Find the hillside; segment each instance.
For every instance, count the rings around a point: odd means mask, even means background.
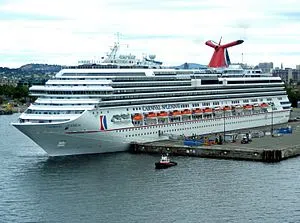
[[[179,69],[205,69],[208,67],[205,65],[203,65],[195,63],[184,63],[184,64],[177,66],[172,67],[172,68]]]
[[[61,70],[62,66],[60,65],[56,65],[40,64],[28,64],[24,65],[17,69],[24,71],[31,72],[37,71],[41,72],[39,71],[46,72],[57,72]]]
[[[26,75],[41,74],[39,75],[48,74],[52,74],[56,73],[61,70],[63,66],[59,65],[38,64],[37,64],[27,64],[20,67],[21,68],[16,68],[0,67],[0,76],[6,76],[8,77],[18,75]]]

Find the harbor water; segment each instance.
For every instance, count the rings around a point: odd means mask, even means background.
[[[42,150],[25,136],[9,124],[17,119],[18,114],[0,116],[0,222],[152,222],[289,222],[300,222],[300,157],[293,158],[279,163],[266,163],[245,161],[223,160],[188,157],[172,157],[179,165],[163,170],[156,170],[154,164],[160,157],[156,155],[121,153],[49,158]]]

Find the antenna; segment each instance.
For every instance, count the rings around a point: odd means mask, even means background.
[[[222,44],[221,43],[222,37],[222,35],[219,41],[219,44],[218,45]]]
[[[121,35],[120,32],[118,32],[115,34],[117,39],[117,44],[119,44],[120,36]]]
[[[243,30],[243,39],[246,39],[246,29],[247,25],[244,25]],[[242,48],[242,55],[241,53],[242,57],[242,64],[244,64],[244,49],[245,49],[243,45]]]
[[[120,37],[121,34],[118,32],[113,35],[115,35],[117,40],[114,44],[114,45],[111,49],[111,51],[107,54],[107,58],[110,62],[111,61],[116,59],[117,52],[119,51],[120,45],[119,43]]]
[[[242,60],[242,65],[243,63],[243,51],[241,54]]]
[[[246,32],[249,27],[249,25],[245,20],[243,23],[242,21],[239,25],[239,27],[243,29],[242,33],[244,33],[241,35],[241,39],[247,40],[247,36]],[[242,56],[241,60],[242,58],[242,63],[244,63],[244,56],[245,48],[243,45],[241,49],[242,49],[241,58]]]

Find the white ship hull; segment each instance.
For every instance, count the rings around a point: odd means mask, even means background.
[[[169,134],[176,135],[181,135],[190,136],[194,134],[200,135],[223,132],[225,127],[225,132],[235,130],[286,123],[289,121],[290,110],[282,110],[280,111],[268,112],[248,115],[234,116],[223,117],[206,119],[194,120],[183,122],[164,124],[160,124],[144,126],[135,126],[130,122],[118,124],[108,121],[105,129],[100,129],[99,115],[95,115],[90,111],[86,111],[78,118],[71,121],[58,124],[46,123],[48,124],[30,123],[26,124],[22,123],[13,123],[14,126],[30,138],[51,156],[75,155],[80,154],[105,153],[123,151],[127,151],[131,142],[140,142],[153,141],[163,139],[167,139]]]

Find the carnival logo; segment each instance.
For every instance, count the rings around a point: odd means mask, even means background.
[[[100,130],[102,131],[107,130],[107,120],[105,115],[100,115]]]

